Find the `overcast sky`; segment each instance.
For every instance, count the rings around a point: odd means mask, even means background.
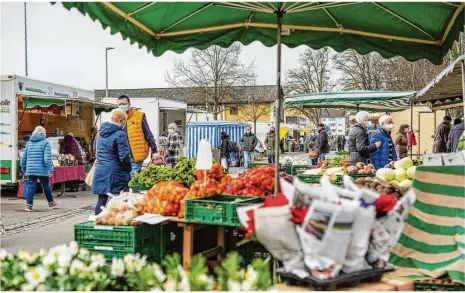
[[[105,89],[105,47],[115,47],[116,49],[109,52],[109,88],[118,88],[168,87],[164,77],[166,71],[171,69],[174,58],[181,58],[186,61],[190,54],[189,50],[182,54],[168,52],[160,57],[155,57],[144,49],[140,49],[135,45],[130,45],[128,41],[123,41],[120,35],[111,35],[108,30],[104,31],[99,23],[94,23],[89,17],[85,17],[76,10],[68,11],[59,4],[53,5],[47,3],[28,3],[28,39],[29,77],[65,85],[87,89]],[[24,43],[24,8],[23,3],[1,3],[1,73],[25,75]],[[246,63],[254,61],[260,84],[275,84],[276,74],[276,47],[268,48],[256,42],[243,48],[241,59]],[[301,46],[292,50],[283,45],[283,57],[282,61],[283,73],[287,69],[296,67],[298,55],[306,48]]]

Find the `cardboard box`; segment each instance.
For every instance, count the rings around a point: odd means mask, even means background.
[[[426,166],[442,166],[443,164],[443,159],[442,154],[427,154],[423,155],[423,165]]]
[[[463,154],[458,152],[456,153],[452,153],[442,154],[443,160],[443,162],[445,166],[458,165],[465,165],[465,163],[464,156],[462,155]]]

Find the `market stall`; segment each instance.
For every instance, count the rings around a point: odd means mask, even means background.
[[[24,95],[18,97],[18,154],[21,158],[25,146],[34,128],[38,125],[42,125],[47,131],[47,138],[51,145],[52,156],[54,167],[54,171],[49,184],[61,183],[61,193],[57,196],[70,195],[65,192],[66,186],[66,182],[83,181],[90,166],[88,159],[89,146],[91,139],[90,128],[94,126],[99,116],[103,112],[116,108],[116,104],[111,104],[93,101],[88,99],[72,98],[66,98],[50,96],[40,96]],[[64,137],[68,132],[72,132],[78,144],[82,159],[82,165],[78,165],[76,161],[71,158],[66,158],[66,154],[60,154],[60,143]],[[84,191],[86,185],[82,183]]]

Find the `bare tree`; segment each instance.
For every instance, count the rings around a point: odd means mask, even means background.
[[[302,93],[313,93],[331,91],[335,85],[331,83],[330,75],[331,73],[331,53],[328,48],[324,48],[317,51],[307,48],[304,52],[300,54],[298,61],[299,64],[297,68],[289,70],[286,73],[285,87],[287,92]],[[297,107],[291,107],[290,109],[293,113],[304,116],[309,119],[312,123],[316,125],[320,123],[321,109],[317,109]]]
[[[215,120],[218,120],[218,116],[224,109],[222,106],[226,100],[234,94],[235,86],[242,84],[247,80],[253,77],[253,62],[248,65],[244,65],[240,60],[241,46],[238,42],[227,48],[222,48],[218,46],[212,46],[205,50],[194,49],[188,63],[178,60],[174,60],[174,67],[171,74],[168,71],[165,76],[166,81],[173,87],[190,87],[194,89],[192,94],[201,95],[204,100],[200,102],[205,104],[213,111]]]
[[[340,54],[337,54],[333,59],[335,63],[335,69],[339,70],[342,74],[340,81],[344,90],[381,90],[385,89],[385,84],[383,81],[383,75],[386,61],[378,53],[372,53],[365,55],[361,55],[352,50],[348,50]]]
[[[262,87],[258,86],[256,80],[255,76],[246,86],[248,87],[247,94],[240,96],[240,109],[241,113],[247,121],[253,122],[253,128],[256,133],[257,129],[256,125],[257,122],[261,117],[270,115],[271,111],[271,107],[269,104],[263,103],[263,92],[261,91]]]

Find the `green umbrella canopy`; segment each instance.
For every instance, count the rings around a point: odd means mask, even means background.
[[[93,20],[99,20],[104,28],[110,27],[112,34],[121,33],[124,39],[129,38],[131,43],[138,43],[139,47],[144,47],[155,56],[159,56],[169,50],[181,53],[191,47],[202,49],[215,45],[227,47],[236,41],[246,45],[258,40],[266,46],[274,46],[277,42],[277,11],[281,11],[283,29],[282,43],[292,48],[303,44],[315,49],[328,46],[339,52],[352,48],[363,55],[373,51],[379,52],[385,59],[400,55],[410,61],[414,61],[425,58],[436,64],[442,63],[442,59],[459,35],[464,25],[464,3],[454,2],[317,2],[84,2],[63,2],[66,9],[77,8],[81,13],[89,15]]]
[[[410,108],[411,99],[418,93],[414,91],[346,91],[342,92],[330,92],[295,95],[285,96],[284,108],[297,107],[345,109],[354,109],[379,112],[392,112],[401,111]]]

